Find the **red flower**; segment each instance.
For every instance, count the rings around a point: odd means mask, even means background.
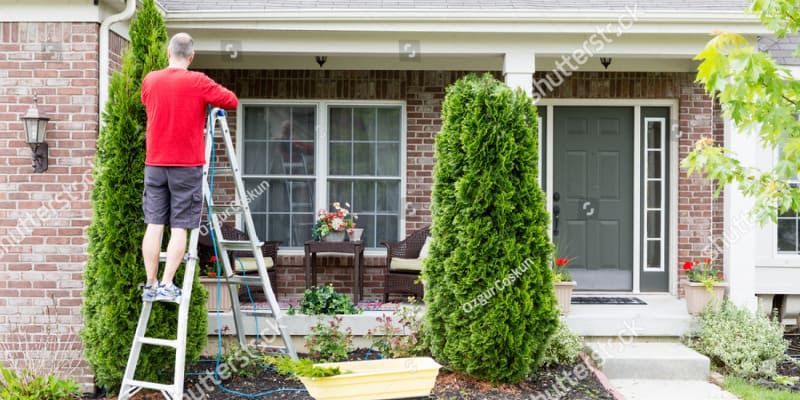
[[[691,261],[686,261],[683,265],[683,270],[691,270],[694,264],[694,262],[690,260]]]
[[[559,267],[561,267],[569,263],[571,261],[567,258],[558,258],[556,261],[556,265]]]
[[[711,264],[711,261],[713,261],[709,258],[705,258],[705,260],[704,260],[706,264]]]
[[[207,272],[207,276],[212,278],[216,278],[217,276],[216,272],[212,271],[208,271],[210,272]]]
[[[215,256],[211,256],[209,260],[209,262],[215,262],[217,261],[217,257]]]

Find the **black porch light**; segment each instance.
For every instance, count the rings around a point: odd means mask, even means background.
[[[32,158],[32,166],[35,173],[41,173],[47,170],[48,166],[48,146],[45,141],[45,137],[47,124],[50,119],[38,110],[38,97],[34,95],[33,103],[26,113],[22,118],[26,135],[26,142],[31,148],[33,153]]]

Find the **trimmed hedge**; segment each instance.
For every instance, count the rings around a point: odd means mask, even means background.
[[[124,51],[122,72],[114,74],[111,80],[109,98],[103,117],[105,124],[98,139],[94,170],[94,188],[92,192],[93,219],[88,229],[88,260],[84,275],[84,300],[82,309],[85,325],[81,332],[87,361],[95,375],[97,385],[113,392],[120,386],[142,305],[140,285],[146,280],[141,250],[141,243],[145,229],[142,212],[143,171],[145,148],[146,113],[140,99],[141,80],[150,70],[162,68],[167,64],[165,47],[167,38],[164,22],[153,0],[146,0],[131,24],[132,47]],[[190,307],[186,357],[188,361],[197,360],[207,341],[207,294],[195,278]],[[175,350],[162,347],[144,346],[140,356],[136,378],[159,382],[159,376],[172,377],[167,372],[174,367]],[[147,334],[153,337],[174,338],[177,330],[177,304],[156,303],[153,307]],[[176,277],[176,282],[182,282],[184,272],[182,267]]]
[[[552,284],[552,274],[549,263],[553,249],[547,232],[549,219],[545,204],[545,196],[538,183],[537,115],[529,97],[519,90],[514,91],[487,73],[482,76],[470,75],[456,82],[448,88],[442,111],[443,126],[436,139],[432,213],[432,246],[423,271],[426,284],[427,324],[433,356],[456,370],[481,379],[499,382],[518,382],[541,364],[543,349],[556,328],[558,315]]]

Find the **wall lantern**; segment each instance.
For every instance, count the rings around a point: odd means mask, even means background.
[[[48,168],[48,146],[45,141],[45,137],[47,124],[50,118],[39,112],[38,107],[38,97],[34,95],[33,103],[25,115],[21,118],[24,125],[26,136],[26,142],[31,148],[33,153],[32,160],[32,165],[34,172],[39,173],[46,171]]]
[[[601,64],[603,65],[604,69],[607,69],[611,63],[612,62],[612,58],[608,57],[601,57],[600,60]]]
[[[316,55],[315,60],[321,68],[325,64],[327,60],[327,56],[317,56]]]

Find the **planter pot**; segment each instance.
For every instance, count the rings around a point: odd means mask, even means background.
[[[344,241],[345,236],[345,232],[343,231],[339,231],[341,232],[331,232],[324,236],[322,238],[323,241],[327,241],[336,242]]]
[[[685,288],[685,298],[687,305],[687,309],[690,314],[696,315],[702,312],[708,303],[713,299],[720,301],[722,300],[726,289],[728,285],[727,283],[719,283],[714,285],[713,292],[709,290],[700,283],[688,282]]]
[[[363,228],[353,228],[352,230],[352,234],[348,234],[350,242],[351,241],[360,241],[364,230]]]
[[[318,378],[299,377],[311,396],[317,400],[376,400],[421,397],[428,397],[434,386],[438,372],[441,366],[429,357],[417,357],[413,358],[404,358],[317,364],[321,366],[339,366],[344,374],[330,377]]]
[[[576,281],[570,281],[568,282],[562,282],[554,283],[554,289],[560,310],[562,315],[567,315],[569,312],[571,303],[571,299],[573,290],[576,285]]]
[[[219,311],[224,312],[232,310],[231,300],[229,290],[224,281],[220,283],[219,293],[218,297],[217,278],[200,277],[199,281],[206,289],[208,292],[208,298],[207,307],[208,311]]]

